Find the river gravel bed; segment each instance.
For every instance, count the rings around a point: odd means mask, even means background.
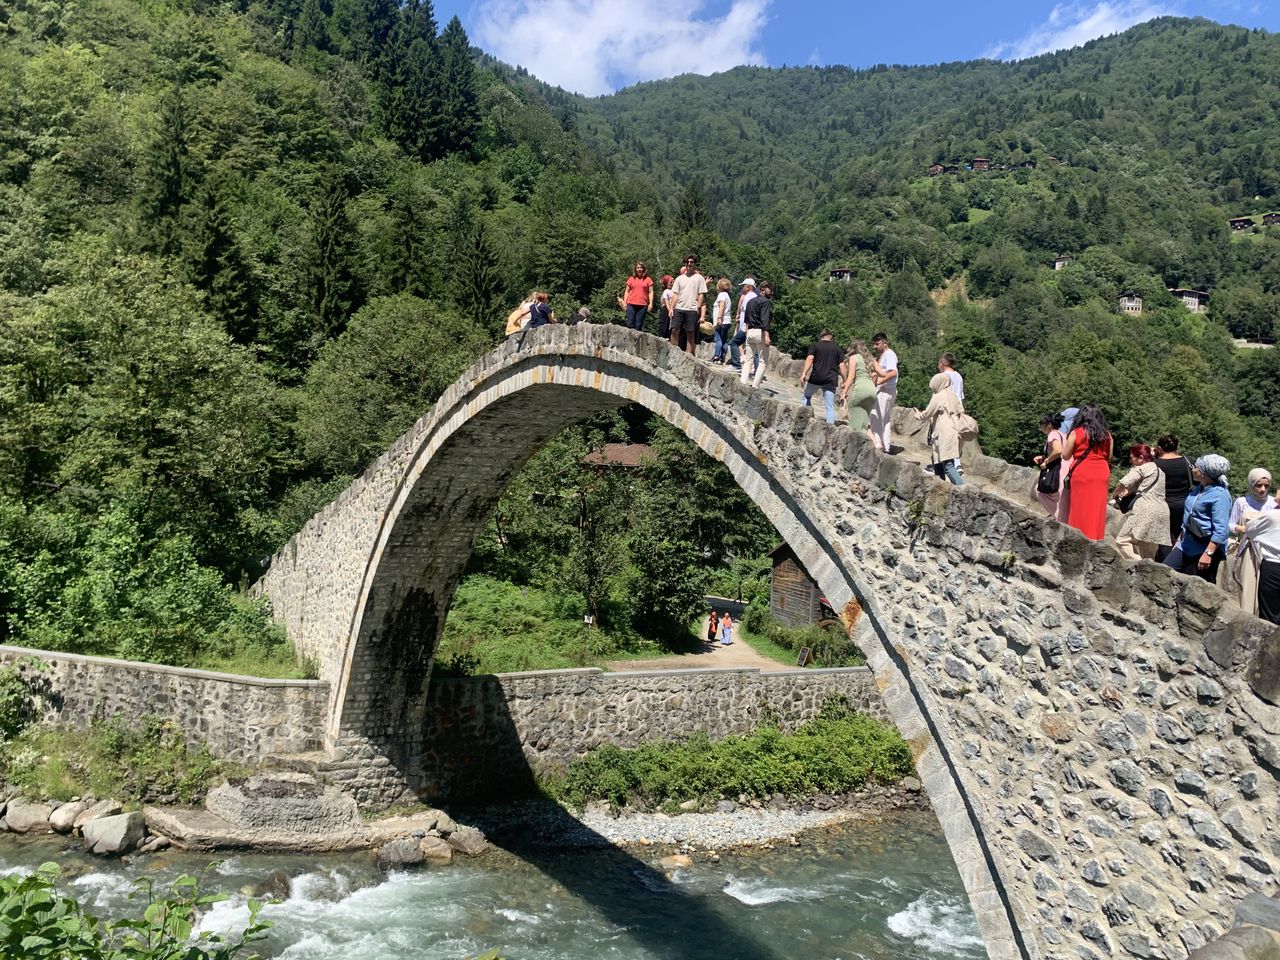
[[[851,820],[872,819],[898,810],[928,808],[920,791],[903,788],[874,788],[847,795],[822,796],[798,804],[778,798],[760,805],[724,803],[716,811],[670,813],[629,809],[614,811],[607,804],[593,803],[581,812],[571,812],[550,801],[530,800],[492,806],[457,818],[476,827],[501,846],[574,849],[661,845],[709,851],[787,843],[801,833]]]

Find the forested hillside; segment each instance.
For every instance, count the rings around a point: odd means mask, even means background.
[[[988,450],[1015,459],[1035,451],[1038,413],[1088,399],[1102,401],[1123,443],[1176,430],[1193,450],[1222,449],[1242,473],[1256,462],[1280,467],[1273,416],[1277,351],[1235,352],[1230,335],[1274,335],[1280,279],[1277,227],[1229,233],[1225,218],[1280,208],[1278,38],[1197,21],[1161,20],[1079,50],[1025,61],[866,71],[741,69],[711,78],[680,77],[591,102],[550,89],[472,49],[458,20],[439,28],[428,0],[267,0],[227,4],[185,0],[22,0],[0,4],[0,467],[0,642],[250,669],[288,656],[279,636],[237,590],[293,531],[411,422],[500,332],[505,313],[532,287],[548,290],[562,315],[586,303],[605,321],[632,260],[646,259],[657,276],[693,249],[713,274],[804,277],[778,290],[778,340],[794,351],[825,323],[845,337],[889,328],[904,355],[903,401],[921,400],[939,350],[957,352]],[[475,572],[508,584],[551,587],[575,620],[589,607],[620,634],[653,629],[652,584],[681,603],[658,612],[676,626],[710,576],[748,578],[770,535],[726,478],[661,429],[634,417],[569,433],[514,486],[476,554]],[[647,522],[620,522],[617,503],[637,504],[636,478],[605,481],[578,461],[589,440],[653,440],[665,462],[638,475],[652,492],[694,483],[706,496]],[[1037,168],[926,176],[928,163],[976,156]],[[1165,291],[1171,285],[1209,290],[1210,314],[1191,315]],[[1143,317],[1120,316],[1114,298],[1127,290],[1145,296]],[[852,269],[851,283],[823,282],[835,265]],[[1065,271],[1046,266],[1058,252],[1077,257]]]

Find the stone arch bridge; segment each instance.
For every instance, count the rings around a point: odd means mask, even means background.
[[[325,741],[332,756],[364,756],[377,797],[389,803],[418,786],[424,749],[422,730],[433,652],[472,544],[506,485],[539,447],[565,427],[603,409],[638,403],[673,423],[707,454],[723,462],[820,584],[866,655],[889,713],[908,742],[994,958],[1180,957],[1228,927],[1237,902],[1251,892],[1275,893],[1280,862],[1280,708],[1280,632],[1240,611],[1214,587],[1148,562],[1127,564],[1109,544],[1092,542],[997,493],[1018,469],[986,459],[974,466],[996,491],[940,483],[904,457],[882,458],[862,438],[813,418],[808,410],[756,391],[652,337],[617,326],[552,326],[511,338],[480,360],[370,468],[280,551],[259,585],[301,652],[315,660],[333,692]]]

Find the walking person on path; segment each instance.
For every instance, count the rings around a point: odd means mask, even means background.
[[[898,388],[898,357],[889,345],[887,335],[882,332],[873,336],[871,346],[877,357],[876,368],[873,372],[873,381],[877,387],[876,401],[869,418],[873,439],[881,453],[892,455],[892,416]]]
[[[1185,574],[1198,576],[1211,583],[1216,582],[1218,569],[1225,554],[1228,540],[1231,499],[1227,484],[1230,462],[1220,455],[1208,454],[1196,460],[1192,468],[1195,484],[1186,498],[1181,535],[1164,561],[1166,565]]]
[[[751,385],[757,389],[765,374],[770,344],[771,299],[773,295],[773,286],[768,280],[761,284],[759,295],[749,301],[745,310],[746,330],[746,345],[750,360],[744,358],[740,374],[741,383],[747,384],[753,364],[756,364],[754,376],[751,380]]]
[[[1106,514],[1113,440],[1104,415],[1096,404],[1084,404],[1074,419],[1074,427],[1064,443],[1062,458],[1073,462],[1064,483],[1070,495],[1068,523],[1092,540],[1103,540],[1106,533]]]
[[[746,336],[746,326],[745,313],[747,305],[758,295],[756,288],[756,280],[749,275],[741,282],[736,314],[736,328],[730,342],[730,365],[736,369],[741,369],[741,347],[745,344]]]
[[[870,428],[870,412],[875,402],[876,388],[872,380],[872,372],[875,361],[871,356],[864,341],[860,339],[853,339],[846,356],[846,378],[841,389],[840,401],[847,404],[847,416],[850,429],[864,435],[875,443]]]
[[[707,626],[706,638],[708,642],[714,643],[719,632],[719,625],[720,619],[717,611],[712,609]]]
[[[732,333],[732,313],[729,292],[731,285],[727,277],[722,277],[717,284],[717,292],[713,307],[714,347],[712,363],[724,363],[729,353],[729,346]]]
[[[1041,416],[1040,429],[1046,435],[1042,454],[1032,459],[1043,475],[1038,478],[1036,492],[1037,499],[1046,510],[1047,516],[1062,520],[1059,511],[1066,469],[1062,459],[1062,453],[1065,437],[1061,430],[1062,420],[1061,414],[1052,413]],[[1048,481],[1044,484],[1052,489],[1041,490],[1041,479]]]
[[[929,381],[933,396],[925,410],[916,414],[916,419],[929,422],[927,441],[931,451],[932,468],[936,476],[946,479],[954,485],[965,485],[958,470],[962,444],[960,433],[960,419],[964,413],[963,406],[951,389],[951,382],[945,373],[938,373]]]
[[[733,620],[728,611],[724,611],[720,621],[720,630],[721,644],[726,646],[733,644],[732,633],[734,624]]]
[[[648,275],[645,263],[638,261],[634,264],[633,274],[626,281],[624,297],[626,327],[635,330],[642,330],[647,313],[653,309],[653,279]]]
[[[825,327],[819,337],[808,349],[799,382],[803,392],[805,406],[810,406],[812,396],[820,390],[824,400],[824,410],[826,423],[835,424],[836,398],[840,383],[848,378],[848,369],[841,350],[834,342],[834,333]]]
[[[705,319],[707,284],[705,278],[697,269],[697,259],[689,255],[685,261],[685,272],[675,279],[672,287],[675,297],[675,306],[671,327],[670,341],[673,346],[681,347],[680,334],[684,333],[686,353],[695,354],[699,324]]]

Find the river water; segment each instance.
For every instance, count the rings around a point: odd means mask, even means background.
[[[246,921],[245,895],[281,868],[293,878],[289,898],[267,907],[261,916],[274,922],[270,940],[258,949],[269,956],[305,960],[458,960],[496,947],[509,960],[966,960],[986,956],[958,876],[935,818],[928,812],[895,815],[876,822],[853,823],[804,835],[800,847],[731,854],[670,873],[661,871],[659,850],[497,853],[475,861],[460,859],[448,867],[382,875],[366,853],[313,857],[258,854],[230,856],[211,868],[206,886],[236,893],[203,918],[205,928],[230,931]],[[52,858],[64,867],[64,884],[90,912],[116,917],[141,910],[129,900],[132,879],[145,873],[160,883],[207,868],[211,857],[172,851],[120,863],[88,857],[64,838],[5,838],[0,841],[0,874],[15,873]]]

